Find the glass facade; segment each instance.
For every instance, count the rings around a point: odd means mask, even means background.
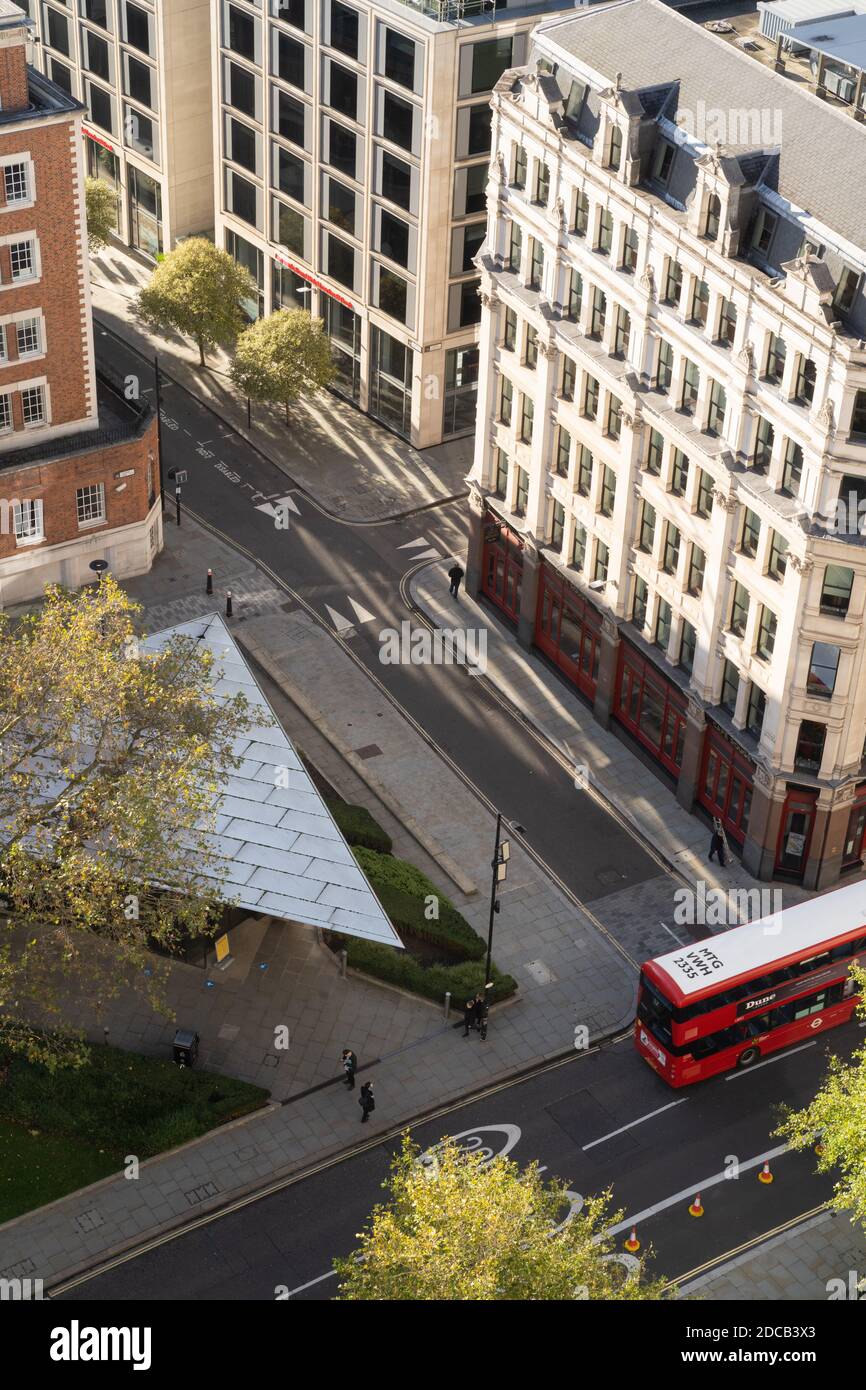
[[[372,326],[370,341],[370,413],[404,436],[409,436],[411,423],[413,354],[408,346],[381,329]]]
[[[357,403],[360,397],[361,329],[361,319],[353,310],[327,295],[320,295],[320,309],[328,337],[337,374],[333,384],[335,390]]]
[[[154,178],[130,164],[128,168],[128,179],[130,218],[130,244],[155,259],[164,250],[163,239],[162,202],[160,185]]]
[[[479,363],[479,349],[473,346],[448,350],[446,355],[443,433],[446,437],[470,433],[475,430]]]

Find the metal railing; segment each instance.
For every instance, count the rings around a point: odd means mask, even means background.
[[[399,0],[407,7],[425,16],[443,23],[451,22],[485,13],[494,13],[497,8],[496,0]]]
[[[64,457],[75,453],[100,449],[127,442],[142,435],[152,416],[153,410],[148,401],[140,396],[137,400],[125,398],[123,377],[101,366],[96,371],[97,381],[118,398],[117,410],[128,413],[129,421],[48,440],[41,444],[0,452],[0,470]]]

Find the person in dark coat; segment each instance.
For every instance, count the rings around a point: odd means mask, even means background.
[[[488,1022],[489,1008],[486,994],[479,994],[477,998],[476,1007],[476,1015],[477,1025],[482,1040],[486,1040]]]
[[[477,999],[474,997],[466,1001],[464,1008],[464,1038],[468,1036],[470,1029],[475,1028],[475,1018]]]
[[[356,1054],[351,1049],[344,1049],[341,1058],[342,1064],[345,1074],[345,1082],[348,1089],[354,1089],[355,1083],[355,1073],[357,1069],[358,1061]]]
[[[460,584],[464,577],[464,570],[457,563],[449,570],[448,575],[450,583],[450,594],[457,599]]]
[[[362,1109],[362,1113],[361,1122],[367,1122],[370,1114],[375,1108],[375,1102],[373,1094],[373,1087],[371,1082],[367,1082],[362,1085],[359,1096],[359,1104]]]
[[[725,867],[725,841],[722,832],[721,822],[716,818],[714,818],[709,855],[710,862],[716,856],[721,867]]]

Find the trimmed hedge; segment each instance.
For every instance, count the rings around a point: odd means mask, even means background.
[[[357,938],[340,937],[340,946],[347,950],[348,966],[352,968],[441,1003],[447,990],[451,992],[453,1008],[461,1011],[466,1000],[484,989],[484,963],[467,960],[450,966],[438,965],[424,966],[407,951]],[[491,994],[493,1003],[509,997],[517,991],[517,982],[509,975],[502,975],[493,966],[492,975],[494,984]]]
[[[436,945],[440,945],[450,953],[466,960],[480,961],[486,954],[486,944],[458,910],[427,876],[410,863],[362,848],[353,851],[358,862],[398,932],[403,931]],[[428,919],[425,915],[425,899],[432,896],[438,900],[439,919]]]
[[[392,841],[390,837],[365,807],[347,803],[341,799],[325,797],[326,804],[338,826],[350,846],[364,847],[386,855],[391,853]]]

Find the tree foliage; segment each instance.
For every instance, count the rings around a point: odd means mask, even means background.
[[[89,248],[91,252],[99,252],[109,241],[111,232],[116,229],[117,205],[116,193],[105,180],[89,177],[85,181],[85,209]]]
[[[313,319],[305,309],[296,308],[280,311],[258,320],[245,329],[238,340],[230,372],[233,382],[243,394],[259,402],[284,403],[288,421],[290,404],[302,396],[311,394],[329,385],[336,373],[322,319]]]
[[[811,1103],[803,1111],[796,1112],[785,1107],[784,1120],[776,1133],[787,1140],[793,1149],[801,1150],[816,1144],[816,1136],[821,1135],[817,1162],[817,1171],[841,1174],[835,1184],[831,1203],[837,1210],[852,1212],[855,1219],[866,1229],[866,1045],[856,1050],[847,1062],[836,1056],[831,1057],[829,1070],[822,1086]],[[866,1021],[866,970],[852,970],[861,999],[857,1009],[860,1017]]]
[[[585,1200],[581,1209],[566,1220],[570,1201],[563,1183],[542,1183],[536,1163],[522,1170],[506,1156],[487,1161],[480,1153],[465,1153],[450,1139],[420,1160],[418,1148],[406,1137],[393,1161],[391,1175],[383,1185],[390,1197],[374,1209],[354,1255],[334,1262],[340,1282],[340,1301],[421,1301],[654,1300],[661,1297],[661,1284],[643,1280],[638,1262],[605,1259],[615,1251],[614,1241],[603,1233],[609,1221],[609,1193]]]
[[[127,983],[146,991],[153,1006],[162,1007],[160,978],[146,954],[152,944],[169,952],[187,938],[212,931],[219,902],[219,869],[210,838],[222,772],[238,765],[231,745],[254,718],[243,695],[222,702],[213,693],[212,656],[189,637],[175,637],[156,654],[140,652],[134,634],[135,605],[108,575],[99,586],[76,593],[50,587],[39,610],[15,622],[0,613],[0,886],[12,909],[0,922],[0,1046],[38,1061],[77,1060],[82,1052],[64,1046],[50,1025],[62,1019],[65,998],[94,1011]]]
[[[199,348],[201,366],[205,365],[205,353],[219,346],[232,346],[246,321],[240,305],[243,300],[257,297],[258,291],[247,271],[226,252],[204,238],[190,238],[168,253],[156,267],[148,284],[142,289],[134,303],[134,312],[144,325],[158,331],[172,329],[193,339]]]

